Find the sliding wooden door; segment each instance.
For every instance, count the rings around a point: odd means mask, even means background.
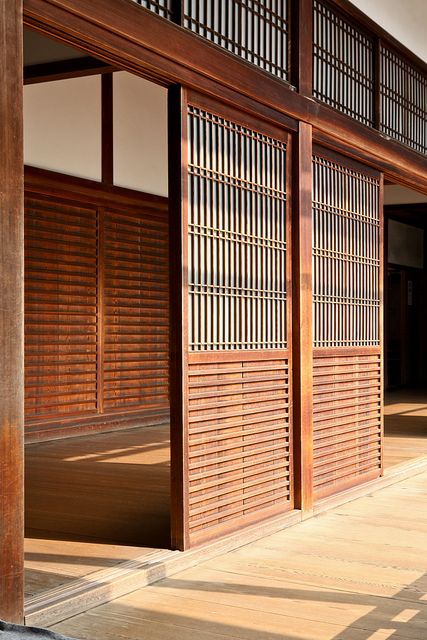
[[[173,326],[182,328],[181,353],[175,353],[172,387],[172,476],[178,480],[173,487],[173,544],[182,549],[292,508],[292,435],[290,375],[291,363],[290,337],[291,333],[289,199],[289,137],[283,130],[192,93],[177,93],[171,103],[171,133],[173,156],[171,163],[171,202],[175,227],[172,262],[175,266],[175,288],[183,294],[173,299],[176,315]]]
[[[319,499],[379,476],[382,469],[382,254],[382,177],[378,172],[316,147],[313,159],[313,337],[314,341],[313,406],[314,449],[313,458],[314,499]]]

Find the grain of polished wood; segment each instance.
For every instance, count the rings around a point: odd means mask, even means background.
[[[23,111],[22,72],[22,0],[3,0],[0,4],[0,142],[1,155],[0,170],[0,618],[18,621],[22,619],[23,611],[23,381],[23,174]]]
[[[404,463],[417,458],[427,456],[427,393],[423,390],[404,390],[387,393],[385,398],[384,417],[384,428],[385,432],[384,445],[384,462],[386,470],[398,464]]]
[[[26,595],[33,595],[95,571],[143,554],[141,547],[169,547],[169,425],[164,425],[111,433],[65,439],[26,446]]]
[[[147,638],[159,640],[198,638],[209,640],[224,638],[245,638],[253,640],[384,640],[391,638],[419,640],[424,637],[427,620],[427,560],[425,554],[427,535],[427,472],[340,507],[326,514],[306,521],[235,551],[209,561],[57,625],[54,630],[84,639],[94,638],[140,640]],[[395,518],[396,513],[409,513],[409,518]]]

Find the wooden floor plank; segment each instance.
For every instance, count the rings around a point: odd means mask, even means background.
[[[26,445],[26,543],[25,547],[26,597],[30,597],[88,575],[95,571],[113,566],[169,545],[169,482],[170,466],[169,425],[162,425],[94,435]]]
[[[253,640],[395,640],[403,639],[424,640],[427,636],[427,523],[422,517],[419,523],[414,515],[418,507],[423,514],[427,500],[427,472],[329,512],[214,559],[54,626],[55,630],[83,639],[160,640],[178,640],[238,638]],[[401,525],[407,512],[411,516],[406,527]]]

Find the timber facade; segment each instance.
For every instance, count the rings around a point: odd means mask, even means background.
[[[309,517],[338,494],[381,477],[384,472],[383,392],[385,371],[384,324],[385,253],[384,184],[388,182],[427,193],[427,65],[345,0],[274,0],[192,2],[188,0],[5,0],[0,11],[1,86],[0,112],[2,207],[0,226],[1,315],[0,430],[0,618],[22,620],[24,609],[23,437],[30,442],[160,423],[170,417],[171,467],[170,548],[184,551],[281,515]],[[23,121],[23,84],[102,74],[102,175],[99,184],[24,165],[22,153]],[[169,184],[168,198],[114,186],[111,79],[116,71],[126,71],[168,88]],[[36,65],[22,73],[22,26],[86,54],[71,64]]]

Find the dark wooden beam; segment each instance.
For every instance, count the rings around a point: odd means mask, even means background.
[[[113,134],[113,73],[102,75],[102,89],[101,93],[102,103],[102,183],[113,185],[114,181],[114,167]]]
[[[291,0],[291,81],[301,94],[312,97],[313,79],[313,0]]]
[[[24,406],[23,303],[23,107],[22,68],[23,53],[22,30],[22,4],[20,0],[2,0],[0,7],[0,143],[2,157],[0,164],[0,368],[0,618],[20,622],[23,617],[23,544],[24,540],[23,519],[23,410]]]
[[[336,141],[338,146],[346,144],[369,157],[371,163],[381,171],[393,167],[401,182],[427,191],[427,158],[397,142],[393,141],[324,104],[297,93],[290,86],[196,36],[188,30],[183,29],[125,0],[93,0],[90,4],[82,0],[24,0],[25,23],[61,38],[119,67],[160,78],[167,83],[181,83],[270,120],[290,129],[295,129],[295,119],[307,122],[320,133]]]
[[[99,74],[110,73],[116,69],[102,61],[86,56],[86,57],[40,64],[24,66],[24,84],[32,84],[45,82]]]
[[[295,507],[308,514],[312,513],[313,507],[313,332],[312,309],[312,126],[301,122],[294,150],[293,181],[293,217],[292,221],[293,233],[293,268],[294,272],[293,285],[293,377],[294,399],[294,446],[295,490]]]

